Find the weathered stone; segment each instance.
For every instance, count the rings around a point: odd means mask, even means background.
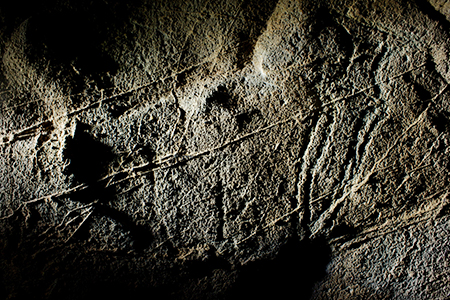
[[[0,293],[4,298],[78,299],[82,297],[204,299],[232,299],[266,297],[311,299],[447,299],[450,294],[450,249],[449,170],[450,116],[449,1],[422,0],[244,1],[96,1],[49,0],[27,5],[18,1],[0,4],[1,71],[0,80],[0,262],[2,266]]]

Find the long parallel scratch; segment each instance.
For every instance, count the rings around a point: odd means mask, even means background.
[[[359,233],[357,235],[354,240],[342,244],[341,249],[345,249],[355,244],[359,244],[368,240],[378,238],[398,231],[409,227],[415,225],[427,222],[436,220],[437,217],[442,209],[446,204],[444,201],[442,204],[437,207],[424,211],[422,211],[420,215],[407,216],[406,218],[402,218],[402,222],[403,221],[407,222],[402,224],[391,220],[386,221],[383,225],[375,226],[369,229]],[[445,199],[449,194],[449,192],[443,189],[424,199],[424,200],[428,200],[433,198],[441,193],[445,192],[441,197],[441,199]],[[337,239],[335,239],[330,242],[333,243],[337,241]]]
[[[114,183],[119,183],[138,176],[142,176],[155,171],[167,169],[198,158],[228,147],[232,145],[278,126],[293,121],[299,122],[299,117],[304,115],[301,112],[291,117],[284,119],[241,136],[227,142],[219,146],[188,154],[178,157],[174,154],[167,155],[150,163],[147,163],[129,168],[103,177],[100,181],[103,181],[120,174],[133,173],[131,176],[120,180]],[[147,168],[151,166],[157,166],[148,170],[139,172],[137,175],[136,170]],[[300,120],[305,121],[309,116],[307,115]]]
[[[327,193],[323,195],[322,195],[315,199],[310,201],[309,204],[312,204],[318,202],[327,197],[333,194],[335,192],[333,191]]]
[[[58,228],[69,225],[65,222],[69,215],[73,212],[87,208],[92,208],[95,203],[89,203],[91,204],[84,205],[80,207],[75,208],[67,212],[63,218],[60,224],[56,226]]]
[[[120,174],[133,173],[132,175],[114,183],[117,184],[158,170],[171,168],[182,163],[204,156],[208,154],[222,149],[263,132],[292,121],[295,121],[300,124],[309,118],[311,114],[321,109],[311,109],[307,113],[301,112],[296,113],[292,116],[236,138],[216,147],[193,153],[188,154],[176,159],[175,163],[169,164],[178,156],[175,154],[170,154],[160,158],[152,162],[132,167],[106,176],[97,181],[102,182]],[[375,86],[399,77],[407,73],[425,66],[425,63],[414,68],[383,81],[377,83],[352,94],[331,101],[322,105],[322,108],[337,102],[345,100],[363,92]],[[23,203],[21,205],[31,203],[54,197],[58,197],[76,190],[88,188],[87,184],[82,184],[73,188],[57,193],[30,200]],[[357,190],[367,182],[369,178],[375,171],[376,167],[382,161],[378,161],[363,181],[353,187],[352,190]],[[383,161],[398,142],[399,137],[385,154],[382,158]],[[446,85],[446,87],[430,100],[433,101],[448,89],[449,85]],[[47,122],[49,120],[30,126],[25,130],[29,130]],[[418,118],[403,134],[410,130],[419,120]],[[148,170],[141,172],[138,171],[152,166],[157,166]],[[11,215],[0,218],[0,220],[8,218],[15,214],[15,210]],[[349,193],[340,198],[343,199],[339,203],[345,200]],[[109,98],[118,97],[115,94]],[[428,107],[419,117],[428,110]],[[96,103],[89,105],[93,107]],[[96,104],[101,103],[99,100]],[[165,163],[169,165],[164,166]]]
[[[78,114],[82,112],[93,108],[103,103],[109,102],[124,95],[135,92],[171,78],[175,78],[178,75],[201,66],[212,61],[215,58],[208,58],[208,59],[167,76],[133,88],[125,91],[123,91],[105,98],[101,97],[101,99],[93,102],[85,106],[62,115],[52,117],[32,125],[26,128],[10,133],[13,138],[6,142],[0,143],[0,145],[10,144],[14,142],[18,136],[25,132],[32,131],[38,131],[38,128],[50,122],[57,123],[58,120]],[[425,66],[427,64],[425,63],[389,78],[384,81],[381,81],[357,91],[350,95],[343,96],[326,103],[321,106],[323,108],[332,104],[348,99],[365,92],[383,83],[385,83]],[[445,89],[441,91],[437,97],[447,89],[448,85]],[[103,89],[100,94],[103,95]],[[63,99],[67,97],[60,97]]]
[[[143,175],[157,170],[169,168],[175,165],[189,161],[227,147],[234,144],[275,127],[279,126],[294,120],[300,124],[306,120],[314,113],[321,110],[317,108],[312,108],[307,112],[297,112],[292,116],[256,130],[236,138],[223,144],[213,148],[203,150],[199,152],[190,153],[177,158],[177,154],[169,154],[157,159],[151,163],[148,163],[130,168],[107,176],[108,177],[120,174],[129,173],[139,169],[147,168],[151,165],[156,165],[157,167],[140,174]],[[352,94],[335,99],[322,105],[321,108],[323,108],[330,105],[353,97],[375,87],[376,86],[385,83],[425,66],[427,64],[422,64],[418,66],[389,78],[385,81],[381,81],[362,89]],[[444,89],[431,99],[433,101],[439,97],[448,87],[448,84]],[[164,167],[163,165],[174,161],[174,159],[179,161]],[[127,180],[127,178],[120,180],[123,181]]]
[[[51,121],[47,120],[38,123],[30,126],[20,130],[10,133],[3,137],[9,138],[7,139],[9,140],[5,142],[1,142],[0,145],[12,144],[16,141],[26,139],[30,137],[36,136],[36,134],[40,133],[41,129],[45,130],[46,127],[51,126]]]
[[[325,225],[326,220],[328,220],[334,212],[338,206],[346,200],[348,196],[355,193],[361,189],[369,180],[374,174],[380,170],[379,165],[388,157],[390,153],[414,126],[418,124],[423,118],[427,112],[430,106],[428,106],[419,116],[415,121],[410,124],[394,142],[386,151],[381,158],[374,163],[371,169],[364,178],[355,184],[340,198],[335,201],[320,217],[314,224],[311,236],[313,237],[323,229]]]
[[[239,241],[235,242],[236,246],[246,241],[254,236],[259,233],[263,232],[268,229],[272,227],[277,223],[297,212],[302,209],[302,205],[298,205],[297,207],[293,209],[281,216],[270,222],[266,225],[258,229],[254,230],[251,234],[244,238]],[[319,201],[327,196],[331,194],[332,193],[328,193],[328,194],[323,195],[312,200],[311,199],[311,203],[313,203]]]
[[[169,76],[160,78],[129,90],[120,92],[110,97],[115,98],[124,94],[130,93],[152,85],[159,82],[162,82],[168,79],[176,77],[176,76],[192,69],[213,61],[214,57],[210,57],[210,59],[202,61],[198,64],[193,65],[184,69],[171,74]],[[39,98],[25,103],[13,106],[9,106],[1,110],[8,111],[36,102],[44,101],[44,98]],[[181,55],[186,45],[188,39],[192,34],[194,28],[192,28],[186,38],[180,51],[172,54],[180,54],[178,61],[175,66],[178,67],[181,59]],[[59,100],[66,99],[72,97],[85,96],[85,92],[80,92],[82,93],[72,94],[67,96],[63,96],[52,98],[55,100]],[[217,12],[213,13],[217,16],[224,16],[237,19],[236,15],[223,14]],[[206,7],[208,3],[205,3],[205,5],[201,12],[194,13],[199,16],[208,16],[204,12]],[[114,87],[110,88],[102,89],[100,93],[113,90],[116,88]],[[132,23],[141,27],[148,28],[147,26],[138,23],[133,21]],[[193,27],[201,20],[197,18]],[[183,11],[183,13],[193,15],[193,13]],[[98,104],[101,100],[99,101],[92,104],[94,105]],[[9,91],[4,91],[0,93],[1,94],[6,93]],[[87,96],[89,97],[93,96],[92,94]]]
[[[12,135],[9,141],[0,143],[0,145],[10,144],[16,141],[16,137],[20,137],[24,132],[33,131],[37,132],[40,127],[52,122],[57,123],[58,121],[67,117],[70,117],[99,106],[100,104],[110,102],[116,99],[118,99],[122,96],[128,94],[144,89],[158,83],[163,82],[168,79],[174,78],[179,75],[188,71],[199,67],[210,62],[210,60],[204,60],[197,64],[191,66],[162,78],[160,78],[142,85],[133,88],[128,90],[117,93],[108,97],[100,97],[100,100],[92,102],[82,107],[66,113],[61,115],[57,115],[29,126],[29,127],[12,132],[8,135]],[[71,96],[61,97],[61,99],[68,98]]]
[[[403,180],[400,184],[394,191],[394,193],[398,192],[407,181],[418,171],[426,168],[432,166],[432,164],[428,164],[424,166],[420,166],[415,168],[407,173]]]
[[[65,243],[67,243],[75,234],[81,227],[83,225],[93,212],[93,210],[90,210],[90,211],[87,215],[80,223],[77,227],[72,233],[64,242]]]
[[[21,204],[25,205],[28,204],[41,201],[44,200],[53,198],[60,197],[64,195],[70,194],[70,193],[85,189],[87,188],[87,185],[83,184],[81,184],[71,188],[58,192],[44,196],[34,199],[27,201],[23,201]]]
[[[419,69],[426,66],[427,64],[428,63],[424,63],[420,65],[419,65],[408,70],[404,72],[398,74],[385,80],[377,82],[364,88],[357,91],[352,94],[341,97],[340,97],[329,102],[323,104],[322,107],[325,107],[335,103],[338,102],[348,99],[363,93],[380,85],[384,83],[387,83],[404,75]]]
[[[338,10],[333,9],[333,11],[343,18],[355,23],[359,25],[360,26],[373,30],[374,29],[380,32],[394,37],[398,39],[401,39],[404,43],[403,45],[407,44],[407,42],[411,42],[411,36],[408,36],[400,34],[400,35],[392,31],[388,28],[384,28],[378,25],[372,25],[366,22],[360,21],[345,14],[340,13]]]
[[[89,97],[96,97],[100,96],[100,100],[91,103],[86,106],[74,111],[67,114],[62,115],[58,117],[48,119],[30,126],[31,127],[38,127],[41,123],[51,121],[54,119],[62,118],[68,115],[91,108],[99,104],[103,101],[107,101],[112,100],[124,95],[144,89],[158,83],[163,82],[184,73],[201,66],[210,62],[210,60],[204,60],[196,64],[192,65],[183,69],[170,74],[164,77],[160,77],[156,79],[127,90],[120,91],[108,97],[104,98],[103,96],[104,92],[113,91],[116,87],[107,88],[99,90],[97,93],[93,93],[88,95],[84,92],[57,97],[53,98],[53,100],[59,100],[68,99],[72,97],[78,97],[82,96]],[[1,111],[8,111],[36,102],[45,100],[45,98],[39,98],[20,105],[6,107]]]
[[[2,220],[10,218],[18,211],[23,207],[24,207],[29,204],[38,202],[46,200],[51,200],[51,199],[60,197],[75,192],[88,188],[88,185],[84,184],[80,184],[72,188],[67,189],[62,191],[47,195],[41,197],[26,201],[21,202],[19,206],[14,210],[13,209],[10,215],[3,217],[0,218],[0,220]]]
[[[394,192],[396,192],[401,189],[401,188],[411,177],[415,172],[424,168],[431,166],[433,164],[428,164],[424,166],[421,165],[425,162],[425,161],[431,154],[433,152],[433,148],[437,146],[436,145],[439,140],[442,137],[443,133],[442,131],[431,146],[429,150],[424,156],[418,166],[407,174],[404,179]],[[447,83],[446,87],[430,100],[434,102],[442,93],[448,89],[448,85]]]
[[[371,176],[376,172],[380,170],[379,165],[387,158],[389,154],[394,148],[405,136],[408,131],[409,131],[422,120],[423,117],[429,109],[429,105],[419,116],[415,121],[408,126],[404,131],[394,142],[377,162],[375,162],[372,168],[368,173],[363,180],[356,184],[330,207],[323,213],[319,219],[315,224],[321,223],[319,224],[323,225],[315,230],[312,230],[312,236],[318,233],[323,227],[324,221],[327,220],[338,206],[341,203],[352,193],[354,193],[367,183]],[[258,230],[256,230],[251,234],[245,238],[235,244],[238,245],[244,242],[254,236],[259,232],[263,231],[274,226],[278,222],[300,210],[302,206],[297,206],[297,207],[285,214],[271,222],[267,225]],[[330,194],[326,194],[310,201],[313,203],[318,201]],[[440,92],[438,95],[432,98],[435,98],[441,94]]]

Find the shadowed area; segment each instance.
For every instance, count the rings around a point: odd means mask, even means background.
[[[249,263],[242,268],[239,273],[236,285],[234,287],[234,292],[230,295],[229,299],[253,299],[274,298],[289,299],[295,296],[298,299],[310,299],[315,283],[321,280],[326,274],[326,268],[331,258],[331,251],[329,246],[325,240],[317,239],[312,241],[306,240],[300,242],[296,241],[290,241],[281,247],[277,255],[274,259],[262,260]]]
[[[449,294],[450,236],[449,210],[450,160],[450,40],[445,12],[450,2],[443,0],[331,0],[327,1],[255,0],[47,0],[31,2],[21,0],[0,2],[0,299],[8,299],[201,299],[447,299]]]

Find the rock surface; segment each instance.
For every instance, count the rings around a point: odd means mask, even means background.
[[[243,0],[127,1],[47,0],[39,2],[9,1],[0,2],[0,265],[0,299],[77,299],[89,297],[143,299],[256,299],[262,297],[313,299],[446,299],[450,298],[450,208],[449,182],[450,110],[450,1],[396,0],[269,1]]]

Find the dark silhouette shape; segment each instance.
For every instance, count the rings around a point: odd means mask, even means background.
[[[152,240],[152,234],[150,230],[144,226],[137,225],[131,216],[125,212],[120,211],[110,207],[108,203],[114,200],[115,196],[115,192],[114,188],[106,187],[105,182],[100,179],[107,174],[107,166],[116,158],[110,147],[94,139],[89,132],[90,126],[86,124],[80,123],[77,125],[74,137],[68,140],[65,152],[65,156],[70,162],[67,172],[74,175],[75,179],[78,183],[84,183],[88,185],[88,188],[79,191],[71,195],[71,199],[82,203],[93,203],[94,212],[113,218],[120,223],[124,230],[129,231],[134,239],[133,248],[137,251],[143,250],[151,244]],[[76,237],[83,239],[88,236],[87,227],[78,230]]]
[[[67,172],[73,174],[76,181],[91,185],[95,184],[107,171],[108,164],[115,158],[110,147],[96,140],[90,135],[89,130],[92,128],[88,125],[83,123],[77,123],[75,133],[73,138],[69,138],[64,154],[66,158],[70,160],[70,164],[68,167]]]
[[[222,85],[221,85],[217,87],[217,90],[212,93],[206,100],[208,104],[212,104],[219,105],[225,107],[230,107],[232,103],[231,102],[231,97],[228,93],[226,87]]]
[[[294,297],[297,299],[309,299],[312,295],[314,284],[326,275],[326,267],[330,260],[331,249],[324,239],[318,238],[313,240],[304,240],[302,241],[292,240],[285,244],[280,250],[276,258],[269,260],[262,260],[250,263],[241,269],[237,283],[227,299],[290,299]]]

